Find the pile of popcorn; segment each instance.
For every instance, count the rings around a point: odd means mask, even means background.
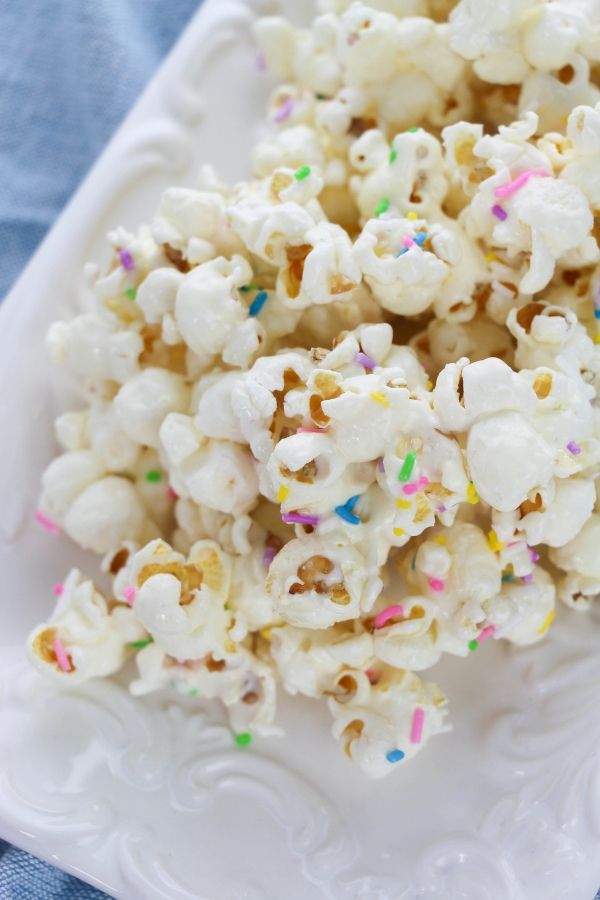
[[[584,610],[600,590],[600,514],[595,491],[600,467],[600,420],[596,399],[600,381],[600,7],[596,0],[459,0],[325,0],[308,30],[273,16],[254,27],[263,66],[283,83],[272,92],[264,136],[252,153],[254,178],[230,187],[204,166],[194,188],[171,187],[163,195],[151,225],[109,233],[113,254],[109,268],[87,267],[92,299],[78,317],[52,325],[47,341],[51,358],[70,373],[82,396],[83,408],[58,416],[55,433],[62,452],[45,470],[37,520],[100,555],[102,590],[75,569],[59,584],[55,611],[28,639],[29,656],[39,668],[64,685],[113,674],[132,659],[130,690],[139,695],[163,688],[224,702],[240,745],[256,734],[274,734],[277,690],[326,700],[342,750],[370,777],[383,777],[446,728],[446,698],[424,672],[446,653],[466,657],[488,638],[526,645],[542,640],[554,617],[555,599]]]

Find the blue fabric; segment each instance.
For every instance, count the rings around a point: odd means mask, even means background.
[[[36,247],[199,4],[200,0],[0,0],[0,299],[4,297]],[[101,900],[108,896],[0,840],[0,900]]]

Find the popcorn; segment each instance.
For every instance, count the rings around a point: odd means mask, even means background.
[[[132,377],[138,369],[138,358],[143,348],[143,340],[136,331],[120,331],[116,323],[102,319],[91,312],[76,317],[69,322],[56,322],[50,327],[46,341],[51,358],[54,362],[67,366],[74,374],[83,378],[113,380],[122,384]]]
[[[160,368],[148,367],[125,383],[114,398],[114,406],[117,419],[121,428],[129,438],[151,447],[159,447],[159,429],[164,419],[169,413],[182,412],[187,409],[189,402],[189,393],[183,377]]]
[[[600,592],[600,562],[597,551],[600,534],[600,515],[593,513],[573,539],[550,552],[551,561],[566,573],[559,581],[557,586],[559,599],[568,606],[577,609],[587,609],[592,601]]]

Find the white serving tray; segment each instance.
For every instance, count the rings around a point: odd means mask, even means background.
[[[54,452],[51,419],[63,403],[43,351],[43,336],[50,320],[77,306],[84,260],[103,258],[102,236],[111,224],[133,225],[148,218],[163,186],[191,182],[198,163],[214,161],[225,179],[244,177],[269,85],[268,75],[258,74],[249,33],[251,20],[270,6],[257,0],[207,0],[0,309],[0,556],[2,596],[0,639],[0,835],[125,900],[414,900],[591,900],[600,882],[600,618],[561,611],[545,645],[516,653],[490,641],[467,660],[448,659],[431,674],[449,694],[454,731],[437,739],[413,762],[382,782],[368,782],[332,742],[327,711],[318,703],[282,698],[280,715],[286,738],[255,741],[251,749],[237,749],[218,712],[200,713],[197,706],[165,694],[146,701],[131,698],[116,682],[103,682],[57,695],[23,660],[25,634],[53,604],[52,586],[74,562],[93,572],[95,563],[62,538],[51,538],[32,521],[40,473]],[[288,0],[294,16],[308,16],[309,4]]]

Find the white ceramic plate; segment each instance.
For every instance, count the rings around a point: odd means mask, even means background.
[[[51,538],[32,522],[40,472],[53,453],[51,417],[65,402],[43,353],[43,335],[50,320],[76,306],[84,260],[102,257],[102,236],[110,224],[134,225],[150,216],[162,186],[190,182],[198,162],[215,161],[225,179],[247,174],[250,151],[269,86],[268,77],[257,73],[249,23],[267,4],[237,0],[208,0],[36,255],[0,312],[0,547],[3,597],[0,636],[0,832],[4,837],[125,900],[311,900],[325,897],[337,900],[591,900],[600,882],[600,654],[600,618],[562,612],[543,646],[514,653],[490,641],[467,660],[446,660],[431,675],[449,692],[454,731],[435,740],[418,759],[383,782],[368,782],[330,739],[328,713],[318,703],[282,698],[280,718],[288,733],[284,739],[256,740],[251,749],[238,749],[214,709],[207,714],[168,695],[136,701],[112,681],[57,695],[24,663],[22,645],[29,628],[44,616],[54,600],[51,587],[72,563],[95,566],[63,538]],[[290,1],[294,16],[308,15],[308,4]]]

